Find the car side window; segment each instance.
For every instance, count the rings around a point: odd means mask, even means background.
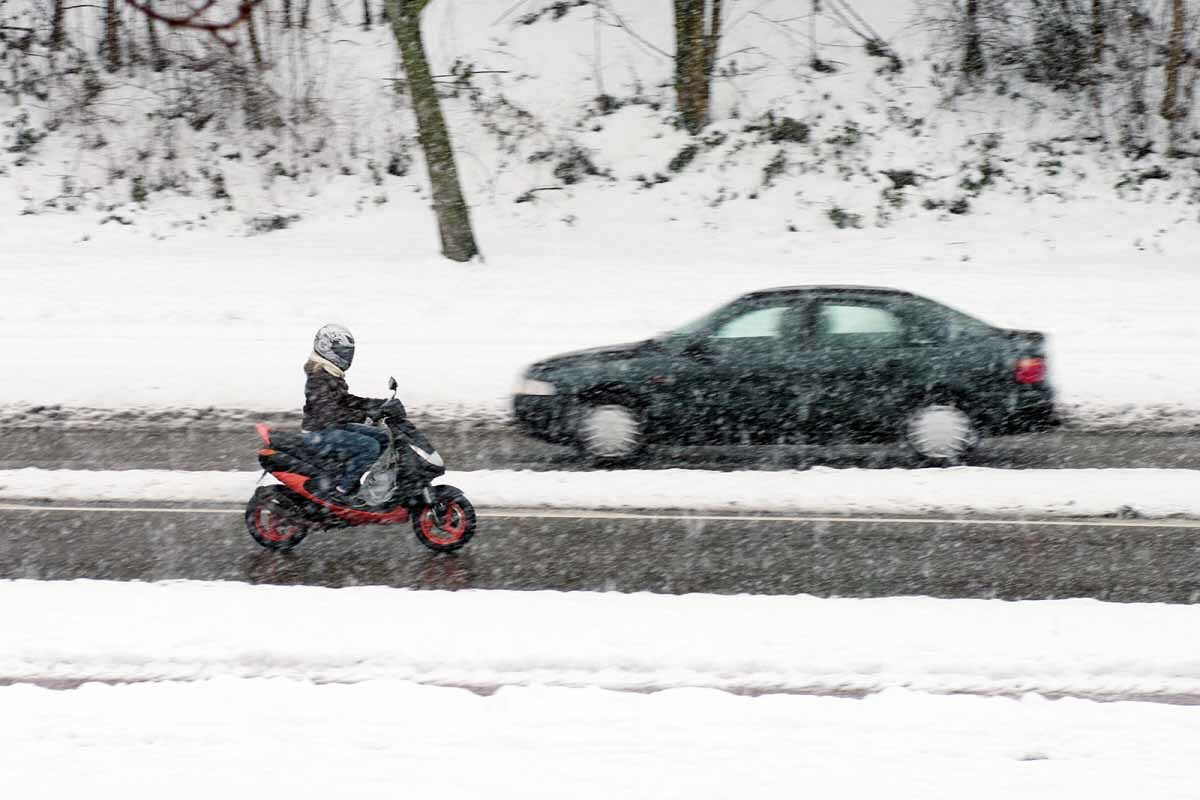
[[[789,308],[786,304],[754,309],[738,315],[720,325],[712,334],[712,338],[721,339],[770,339],[782,336],[784,331],[784,320]]]
[[[915,306],[915,312],[909,319],[913,326],[913,337],[921,343],[930,344],[942,344],[966,340],[986,338],[994,334],[995,329],[986,323],[955,310],[932,301],[922,301]]]
[[[984,338],[994,333],[994,329],[988,324],[948,308],[945,310],[946,324],[946,334],[949,341]]]
[[[889,309],[876,305],[845,301],[822,303],[818,311],[813,339],[818,347],[839,348],[883,348],[900,346],[904,339],[902,323],[898,316]]]

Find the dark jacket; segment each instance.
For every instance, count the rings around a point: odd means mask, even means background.
[[[302,426],[305,431],[316,431],[352,423],[361,423],[382,404],[382,400],[363,398],[350,394],[345,378],[335,376],[327,371],[319,364],[309,362],[303,367],[307,376],[305,388],[305,401]]]

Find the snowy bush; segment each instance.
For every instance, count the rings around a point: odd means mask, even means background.
[[[1196,202],[1199,141],[1186,124],[1171,149],[1179,168],[1158,164],[1167,153],[1164,122],[1155,114],[1161,90],[1163,15],[1114,18],[1097,62],[1086,23],[1092,3],[1069,0],[1072,15],[1018,13],[1027,3],[978,0],[986,69],[982,81],[962,77],[963,5],[949,0],[862,0],[853,5],[872,26],[868,32],[826,11],[813,20],[786,12],[795,4],[769,0],[753,13],[729,17],[712,85],[712,122],[694,137],[677,128],[672,83],[671,5],[626,0],[513,3],[502,0],[450,0],[431,4],[424,19],[425,39],[471,206],[513,209],[534,224],[586,218],[592,200],[651,189],[672,205],[702,210],[714,226],[736,218],[740,204],[753,201],[778,224],[828,225],[830,208],[875,208],[879,224],[897,225],[916,215],[986,211],[994,195],[1068,197],[1102,187],[1114,198],[1171,203]],[[306,28],[273,5],[256,13],[254,47],[244,29],[232,50],[202,34],[156,28],[122,5],[119,65],[104,47],[103,8],[68,9],[61,43],[53,43],[51,5],[40,0],[8,0],[0,15],[0,173],[6,213],[86,213],[108,218],[114,208],[135,221],[155,213],[197,225],[234,213],[242,229],[256,230],[255,219],[351,212],[408,197],[429,205],[425,169],[392,33],[384,23],[364,29],[361,15],[314,5]],[[1159,165],[1167,177],[1137,179]],[[1187,78],[1180,101],[1192,109]],[[1151,196],[1146,184],[1165,184]]]

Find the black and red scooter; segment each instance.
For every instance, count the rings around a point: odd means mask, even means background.
[[[313,531],[368,525],[402,524],[411,521],[418,540],[433,551],[446,552],[463,548],[476,532],[476,512],[460,488],[431,482],[445,473],[444,461],[430,442],[407,418],[402,404],[395,398],[397,383],[393,377],[388,383],[393,397],[384,403],[370,422],[387,434],[389,444],[364,477],[351,505],[333,493],[334,479],[342,465],[324,460],[305,446],[303,434],[273,431],[264,423],[256,427],[265,445],[258,451],[260,465],[279,482],[258,487],[246,507],[245,518],[249,533],[260,546],[276,551],[291,550]]]

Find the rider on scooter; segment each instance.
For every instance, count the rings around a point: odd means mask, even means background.
[[[304,366],[306,379],[302,429],[305,445],[321,457],[336,457],[344,462],[344,467],[334,489],[343,501],[351,502],[366,471],[378,458],[388,442],[387,435],[373,427],[362,423],[388,401],[354,396],[350,392],[344,375],[354,361],[355,341],[349,330],[342,325],[327,324],[318,331],[314,340],[314,349]]]

